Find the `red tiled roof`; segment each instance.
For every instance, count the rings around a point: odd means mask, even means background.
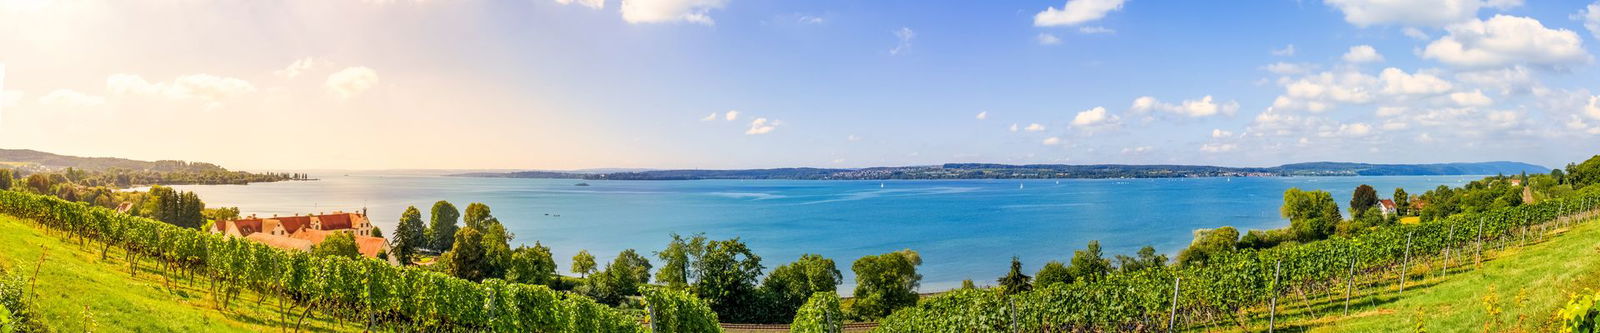
[[[285,217],[275,218],[282,224],[286,231],[288,233],[292,234],[309,225],[310,225],[310,216],[293,216],[291,217]]]
[[[322,228],[324,230],[352,229],[351,213],[338,213],[340,214],[319,215],[318,218],[321,222]]]
[[[1396,205],[1394,201],[1389,199],[1384,199],[1379,201],[1379,202],[1384,208],[1389,209],[1395,209]]]
[[[378,237],[356,236],[354,238],[360,254],[367,257],[376,258],[378,253],[384,249],[386,240]]]
[[[306,228],[291,235],[293,238],[305,240],[312,242],[314,244],[319,244],[324,241],[327,236],[334,231],[317,230],[308,228]]]
[[[261,231],[262,227],[262,220],[258,219],[251,219],[249,220],[241,220],[233,221],[241,235],[247,236]]]

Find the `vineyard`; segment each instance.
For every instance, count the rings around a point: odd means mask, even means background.
[[[624,332],[641,332],[650,330],[649,319],[634,316],[579,295],[552,290],[544,286],[509,283],[496,280],[476,283],[435,272],[391,266],[378,261],[314,256],[305,253],[287,252],[244,240],[232,239],[51,197],[0,190],[0,213],[32,219],[63,238],[99,243],[102,257],[114,246],[125,250],[133,267],[147,261],[166,276],[203,277],[218,307],[227,307],[244,290],[288,300],[280,306],[300,309],[302,319],[313,311],[378,330],[419,331]],[[661,290],[647,293],[646,301],[662,331],[701,331],[716,324],[716,317],[703,302],[683,292]]]
[[[1482,261],[1485,250],[1539,241],[1553,230],[1592,217],[1600,195],[1590,190],[1583,195],[1485,212],[1461,214],[1428,223],[1390,227],[1349,238],[1339,238],[1264,250],[1241,250],[1208,259],[1204,265],[1115,273],[1100,281],[1059,284],[1033,291],[1007,296],[995,290],[965,289],[923,300],[916,306],[898,311],[881,321],[878,332],[1008,331],[1161,331],[1203,327],[1234,327],[1249,331],[1250,314],[1263,316],[1269,327],[1277,320],[1278,306],[1291,299],[1304,303],[1348,303],[1349,295],[1362,284],[1394,284],[1403,295],[1406,282],[1441,273],[1452,267],[1473,266]]]

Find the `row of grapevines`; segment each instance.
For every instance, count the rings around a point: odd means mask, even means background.
[[[279,307],[292,306],[358,322],[374,327],[400,330],[459,331],[583,332],[641,332],[646,330],[640,319],[576,294],[554,291],[544,286],[509,283],[496,280],[477,283],[430,271],[392,266],[379,261],[336,257],[318,257],[300,252],[283,251],[253,242],[211,234],[56,198],[11,191],[0,191],[0,214],[29,218],[69,237],[103,243],[102,256],[113,246],[126,249],[131,274],[137,274],[138,258],[153,258],[167,274],[203,275],[223,306],[242,290],[252,290],[260,294],[280,296]],[[700,301],[682,293],[655,292],[649,299],[653,307],[667,308],[682,331],[711,331],[716,325],[715,315]]]
[[[923,300],[918,305],[897,311],[880,322],[877,332],[1061,331],[1098,330],[1135,331],[1166,329],[1173,313],[1233,322],[1240,309],[1266,305],[1269,301],[1292,291],[1302,293],[1326,290],[1356,274],[1388,272],[1406,264],[1450,256],[1458,262],[1469,262],[1477,257],[1479,246],[1520,241],[1551,226],[1551,221],[1593,211],[1600,202],[1600,193],[1587,192],[1581,195],[1529,205],[1459,215],[1422,224],[1393,226],[1352,237],[1340,237],[1298,245],[1262,250],[1240,250],[1212,257],[1203,265],[1180,268],[1164,268],[1112,274],[1101,280],[1058,284],[1029,292],[1006,296],[995,290],[959,290]],[[1174,304],[1174,284],[1181,284]]]

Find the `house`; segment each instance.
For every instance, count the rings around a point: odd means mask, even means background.
[[[1384,199],[1380,200],[1378,206],[1383,215],[1383,216],[1387,217],[1395,214],[1398,212],[1396,203],[1390,199]]]
[[[320,244],[332,233],[347,233],[353,236],[360,254],[374,259],[381,253],[389,253],[392,249],[384,238],[372,236],[373,226],[364,213],[346,212],[336,211],[330,214],[300,215],[285,217],[276,216],[261,218],[252,215],[246,218],[215,223],[211,232],[229,237],[239,237],[281,249],[309,252],[315,245]],[[391,257],[388,261],[398,263]]]

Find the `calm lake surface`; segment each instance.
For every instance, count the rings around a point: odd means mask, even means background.
[[[1283,192],[1290,187],[1329,190],[1344,208],[1355,186],[1369,183],[1386,199],[1397,186],[1415,195],[1440,185],[1458,186],[1481,176],[1424,176],[1066,180],[812,181],[764,180],[636,181],[583,181],[593,186],[574,186],[579,180],[476,178],[352,173],[314,175],[322,180],[238,185],[176,186],[181,190],[198,192],[210,207],[238,206],[244,214],[267,216],[368,209],[373,222],[390,235],[406,206],[417,206],[425,217],[436,200],[449,200],[462,210],[470,202],[484,202],[516,237],[512,245],[539,242],[552,248],[560,271],[565,273],[575,252],[587,248],[603,265],[621,251],[632,247],[648,257],[666,245],[671,233],[688,234],[703,232],[713,239],[740,237],[760,256],[768,269],[813,252],[834,259],[846,278],[843,294],[854,287],[849,264],[858,257],[909,248],[922,253],[923,291],[936,291],[957,287],[963,278],[990,285],[1007,270],[1011,256],[1020,256],[1029,275],[1051,259],[1066,262],[1090,240],[1100,240],[1107,255],[1130,254],[1147,244],[1170,256],[1190,243],[1194,229],[1233,226],[1242,229],[1271,229],[1288,225],[1278,212]]]

